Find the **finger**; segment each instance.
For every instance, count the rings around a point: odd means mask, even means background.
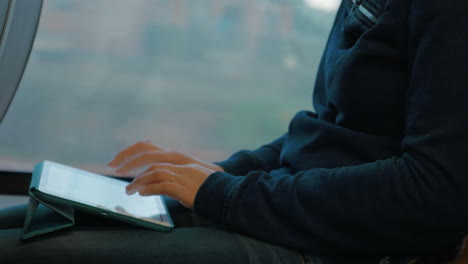
[[[172,172],[165,170],[157,170],[150,172],[142,174],[141,174],[137,177],[135,177],[133,181],[126,186],[126,193],[130,195],[135,193],[136,192],[137,192],[140,187],[141,186],[147,184],[160,182],[164,181],[166,179],[172,180]]]
[[[211,174],[214,171],[204,167],[198,164],[189,164],[177,165],[169,163],[155,163],[142,173],[134,178],[136,182],[136,180],[144,175],[149,174],[153,171],[159,170],[163,170],[175,173],[178,179],[183,179],[183,183],[185,184],[198,182],[196,175],[200,173],[207,173]]]
[[[111,162],[109,162],[108,166],[113,168],[117,167],[127,160],[128,158],[138,154],[142,152],[149,151],[161,150],[163,149],[150,143],[150,141],[140,141],[128,147],[117,154]]]
[[[126,190],[127,194],[132,194],[139,190],[143,186],[156,183],[165,182],[171,182],[184,185],[188,182],[184,178],[171,171],[163,169],[159,169],[142,175],[137,178],[135,178],[133,182],[126,186]]]
[[[180,172],[180,168],[181,166],[168,163],[153,163],[152,165],[138,175],[133,178],[136,179],[154,171],[159,170],[165,170],[176,173],[176,172],[179,173]]]
[[[164,183],[158,183],[147,185],[143,187],[138,191],[141,196],[158,195],[165,195],[182,202],[185,202],[187,190],[182,186],[178,184],[174,183],[166,182],[162,182]]]
[[[148,152],[141,153],[132,157],[122,164],[120,168],[115,172],[118,174],[125,174],[135,169],[141,168],[155,163],[161,164],[164,163],[172,163],[174,160],[173,152],[167,151],[146,151]]]

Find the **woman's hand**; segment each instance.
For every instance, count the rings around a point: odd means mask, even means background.
[[[116,172],[119,175],[125,175],[132,171],[148,166],[154,163],[167,163],[175,165],[182,165],[197,164],[203,167],[216,171],[224,171],[221,167],[215,164],[203,161],[192,156],[181,152],[164,149],[155,145],[148,141],[138,142],[125,149],[118,153],[112,161],[108,164],[110,168],[117,169]]]
[[[154,145],[149,142],[139,142],[121,151],[109,164],[110,167],[116,169],[116,173],[120,175],[124,175],[136,170],[149,166],[148,169],[136,176],[131,184],[127,186],[126,190],[129,195],[138,192],[143,196],[156,195],[166,195],[177,200],[183,205],[188,208],[193,208],[194,200],[200,186],[212,173],[223,170],[220,166],[200,160],[187,154],[175,151],[171,151],[163,149]]]

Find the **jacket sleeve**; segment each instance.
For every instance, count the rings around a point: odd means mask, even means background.
[[[409,17],[409,80],[406,98],[405,134],[401,146],[403,153],[399,156],[360,165],[330,169],[313,169],[279,177],[272,177],[267,173],[260,171],[249,172],[246,177],[234,177],[230,174],[218,172],[211,175],[201,187],[195,200],[195,212],[237,231],[265,241],[309,252],[321,254],[344,252],[355,254],[426,254],[436,249],[451,245],[468,232],[468,37],[468,1],[412,0]]]
[[[285,135],[268,144],[264,145],[257,149],[253,151],[247,150],[243,150],[235,153],[228,159],[224,161],[215,163],[220,166],[227,172],[233,175],[245,175],[251,171],[263,171],[268,172],[279,167],[280,165],[279,157],[284,140]]]

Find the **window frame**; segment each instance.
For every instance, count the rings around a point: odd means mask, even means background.
[[[0,78],[1,82],[0,101],[0,123],[5,115],[18,87],[27,63],[33,44],[38,26],[41,13],[43,0],[28,1],[10,0],[0,0],[0,8],[4,11],[0,13]],[[27,194],[32,173],[23,172],[0,171],[0,194],[23,195]]]
[[[10,0],[1,0],[0,7],[8,6],[3,25],[0,38],[0,77],[2,88],[0,94],[0,123],[6,113],[18,87],[26,66],[33,44],[38,26],[41,13],[43,0],[28,1]]]

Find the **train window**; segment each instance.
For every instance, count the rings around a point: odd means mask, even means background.
[[[94,171],[105,173],[105,166],[115,153],[138,140],[150,140],[162,146],[187,151],[208,160],[221,160],[235,150],[262,144],[274,139],[286,131],[288,122],[299,109],[312,109],[311,98],[316,70],[338,6],[338,0],[170,0],[104,0],[94,1],[72,0],[46,0],[43,5],[37,34],[23,78],[8,112],[0,128],[0,169],[5,170],[30,171],[34,163],[47,159]]]

